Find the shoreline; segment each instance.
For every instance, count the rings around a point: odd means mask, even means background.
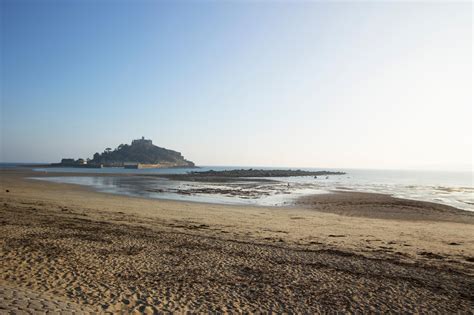
[[[474,284],[474,223],[463,215],[463,210],[449,212],[450,219],[420,213],[431,220],[402,219],[384,214],[384,219],[346,214],[348,207],[356,207],[358,212],[369,205],[370,215],[381,206],[404,213],[396,207],[409,206],[377,196],[334,195],[335,200],[319,199],[317,204],[301,204],[290,207],[238,206],[148,199],[100,193],[83,186],[26,180],[28,173],[1,170],[0,208],[2,257],[0,287],[22,289],[51,294],[75,303],[103,311],[153,310],[182,312],[189,311],[255,312],[272,310],[285,312],[368,311],[372,308],[379,311],[418,312],[468,312],[473,306],[471,288]],[[426,212],[434,211],[431,204],[417,202],[417,207]]]
[[[366,197],[358,199],[367,199],[362,203],[369,205],[371,200],[377,204],[381,198],[385,198],[385,203],[400,205],[417,209],[420,208],[430,207],[437,212],[454,213],[457,211],[468,216],[474,215],[474,211],[457,207],[450,205],[433,201],[428,201],[420,199],[402,198],[386,193],[367,192],[354,190],[339,190],[329,189],[326,193],[307,194],[294,198],[288,203],[277,205],[270,205],[275,207],[308,207],[318,211],[328,212],[320,207],[314,206],[318,204],[318,199],[326,200],[323,196],[337,194],[339,199],[346,200],[343,196],[351,194],[357,197]],[[41,180],[41,177],[109,177],[148,178],[153,177],[164,178],[173,180],[174,174],[143,174],[111,173],[96,173],[66,172],[50,173],[30,170],[26,169],[23,173],[30,174],[33,180]],[[96,192],[155,200],[161,200],[210,204],[245,206],[265,207],[269,205],[248,204],[235,202],[210,202],[195,200],[180,200],[179,198],[153,197],[141,196],[130,193],[130,194],[100,191],[87,185],[72,183],[60,183],[65,184],[77,185],[88,188]],[[276,181],[272,179],[224,178],[222,182],[219,178],[217,182],[211,181],[211,183],[216,184],[227,182],[235,182],[258,181],[264,183]],[[346,212],[336,211],[335,213],[352,216],[358,213],[363,217],[367,217],[388,218],[385,216],[380,216],[380,212],[370,216],[366,211],[356,211]],[[225,192],[218,191],[214,193],[218,196],[225,195]],[[191,194],[195,193],[194,191],[188,192],[184,190],[183,194]],[[409,219],[416,219],[412,214]],[[396,217],[402,219],[401,215]],[[197,193],[201,193],[198,188]],[[208,183],[205,180],[203,184]],[[425,217],[430,220],[429,216]],[[207,195],[204,192],[203,196]]]
[[[212,205],[232,207],[270,208],[281,209],[307,209],[313,211],[330,213],[345,216],[389,220],[393,219],[398,220],[437,221],[460,222],[474,223],[474,212],[469,210],[461,209],[451,206],[433,202],[394,197],[388,194],[362,192],[356,191],[342,191],[332,190],[327,193],[311,194],[293,198],[293,202],[280,205],[271,205],[245,204],[218,202],[210,202],[194,200],[184,200],[162,197],[157,198],[112,192],[100,191],[90,186],[74,183],[47,182],[60,185],[68,185],[91,192],[108,195],[121,196],[128,198],[133,198],[168,202],[187,203],[201,205]],[[368,208],[362,210],[355,207],[348,211],[331,207],[327,208],[323,206],[327,201],[332,199],[336,202],[348,200],[343,196],[350,195],[361,202],[360,206],[367,206]],[[384,212],[374,208],[379,203],[381,199],[385,206],[392,206],[390,213]],[[406,207],[408,211],[400,212],[397,206]],[[41,181],[41,179],[29,177],[24,180]],[[424,210],[427,208],[431,210],[419,213],[420,210]]]

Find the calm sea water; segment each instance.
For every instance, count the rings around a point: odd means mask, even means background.
[[[304,170],[324,170],[345,171],[346,175],[321,176],[316,179],[312,176],[273,178],[274,182],[262,182],[257,179],[253,182],[211,183],[184,182],[146,176],[140,177],[119,176],[113,177],[102,176],[98,174],[161,174],[184,173],[191,171],[224,170],[246,168],[250,167],[238,167],[206,166],[198,169],[142,169],[138,170],[118,168],[90,169],[70,168],[36,168],[38,172],[56,173],[73,172],[94,174],[94,176],[81,176],[35,177],[39,179],[64,183],[78,184],[92,187],[98,191],[142,197],[233,204],[280,205],[290,204],[295,198],[304,195],[337,191],[354,191],[383,193],[402,198],[434,202],[449,205],[466,210],[474,211],[474,185],[472,172],[385,170],[339,169],[300,168]],[[277,167],[252,167],[256,169],[274,169]]]

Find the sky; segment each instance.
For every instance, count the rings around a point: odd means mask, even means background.
[[[188,159],[199,165],[222,165],[402,169],[472,170],[473,148],[472,69],[472,4],[468,2],[371,2],[173,1],[17,1],[1,0],[1,26],[1,131],[0,162],[55,162],[64,157],[82,158],[143,136],[152,139],[154,144],[179,151]]]

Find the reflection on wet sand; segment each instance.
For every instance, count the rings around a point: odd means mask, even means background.
[[[214,182],[209,182],[172,180],[164,177],[135,175],[121,176],[88,176],[34,177],[39,179],[62,183],[78,184],[92,187],[98,191],[110,193],[149,198],[178,200],[230,204],[246,204],[279,206],[293,203],[297,198],[314,194],[329,193],[336,191],[346,191],[379,193],[386,194],[401,198],[433,202],[452,206],[461,209],[474,211],[474,188],[466,187],[423,185],[411,185],[359,182],[342,175],[333,175],[328,178],[308,176],[257,178],[235,178],[231,180]]]

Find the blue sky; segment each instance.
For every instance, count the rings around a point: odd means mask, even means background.
[[[63,157],[91,157],[93,153],[142,136],[153,139],[155,144],[180,151],[185,157],[202,165],[246,165],[385,168],[468,169],[472,167],[472,10],[471,3],[277,2],[243,2],[75,1],[1,1],[1,161],[44,162],[56,161]]]

